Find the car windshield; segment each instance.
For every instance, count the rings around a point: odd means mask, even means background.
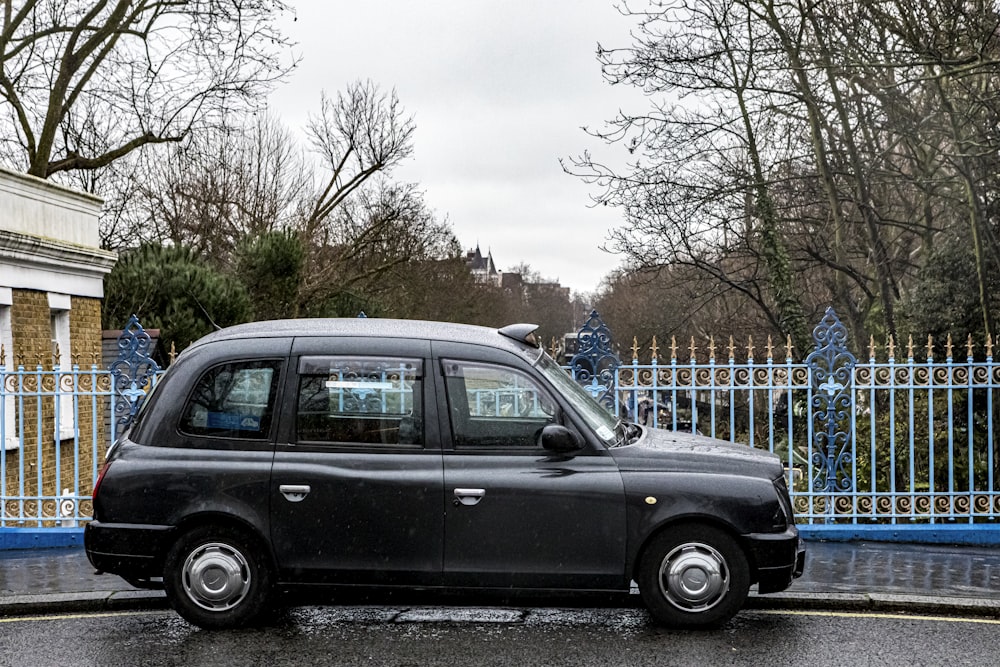
[[[624,443],[629,434],[625,425],[604,408],[560,366],[542,351],[535,362],[536,367],[545,375],[556,388],[574,407],[588,425],[607,446],[614,446]]]

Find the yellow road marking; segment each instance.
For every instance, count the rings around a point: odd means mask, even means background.
[[[816,611],[800,610],[753,610],[758,613],[777,615],[815,616],[822,617],[883,619],[892,620],[914,620],[938,622],[969,623],[1000,625],[1000,619],[993,619],[969,617],[954,617],[923,615],[914,615],[894,613]]]

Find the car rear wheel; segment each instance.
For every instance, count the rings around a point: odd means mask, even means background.
[[[730,535],[714,527],[701,525],[687,525],[666,530],[654,538],[644,551],[639,563],[637,581],[643,601],[655,619],[665,625],[684,628],[711,628],[720,626],[732,618],[741,608],[747,596],[750,583],[749,567],[746,556],[739,545]]]
[[[217,526],[201,526],[181,535],[167,555],[163,580],[168,599],[172,607],[187,621],[206,629],[220,629],[238,627],[253,621],[267,607],[273,577],[267,556],[257,540],[234,528]]]

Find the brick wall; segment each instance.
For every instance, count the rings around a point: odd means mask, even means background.
[[[29,369],[38,365],[51,369],[51,319],[47,296],[45,292],[15,289],[13,293],[11,309],[11,326],[13,342],[13,356],[11,360],[14,366],[22,365]]]
[[[22,448],[7,451],[5,470],[6,494],[17,497],[22,491],[25,496],[57,496],[66,487],[73,493],[77,478],[81,485],[88,485],[93,478],[95,462],[101,462],[108,443],[103,416],[107,409],[107,398],[98,395],[93,401],[89,393],[95,390],[95,378],[87,374],[61,376],[59,389],[64,392],[76,392],[79,397],[71,411],[78,436],[56,442],[56,377],[51,374],[33,374],[38,367],[50,372],[56,362],[53,355],[51,314],[47,294],[43,291],[15,289],[12,295],[11,313],[12,354],[8,359],[8,368],[24,367],[26,374],[16,377],[15,389],[25,396],[15,409],[15,424],[6,426],[10,432],[22,428]],[[73,296],[69,317],[72,364],[79,366],[81,371],[90,370],[92,364],[100,364],[102,331],[101,322],[101,304],[99,299]],[[54,502],[44,502],[41,514],[54,517],[56,510]],[[37,507],[25,508],[25,514],[38,514]],[[80,487],[79,492],[87,496],[91,489]],[[107,386],[97,386],[98,390],[106,390]]]

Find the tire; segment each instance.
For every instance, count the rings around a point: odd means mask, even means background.
[[[705,525],[685,525],[667,529],[652,539],[641,556],[636,579],[643,601],[656,621],[664,625],[677,628],[707,629],[719,627],[731,619],[743,607],[750,585],[750,576],[747,558],[741,547],[730,535],[719,529]]]
[[[195,528],[181,535],[167,554],[163,579],[168,600],[173,608],[188,622],[206,629],[225,629],[244,626],[260,616],[269,603],[273,576],[268,557],[257,541],[243,531],[229,527],[208,525]]]

